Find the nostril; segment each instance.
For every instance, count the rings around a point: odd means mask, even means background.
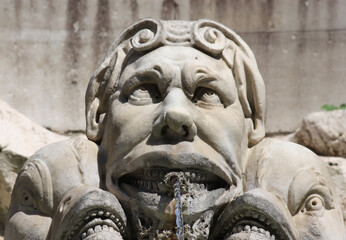
[[[182,128],[184,132],[185,132],[184,137],[187,137],[189,134],[189,127],[186,125],[182,125]]]
[[[167,134],[168,126],[166,125],[162,127],[161,132],[162,135],[166,135]]]

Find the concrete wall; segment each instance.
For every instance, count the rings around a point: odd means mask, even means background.
[[[230,27],[241,35],[254,51],[267,88],[267,132],[282,132],[293,131],[298,125],[303,116],[310,112],[319,110],[321,105],[328,103],[338,105],[346,101],[346,1],[340,0],[252,0],[175,0],[120,0],[116,1],[106,0],[93,1],[61,0],[57,1],[49,0],[1,0],[0,8],[0,97],[21,112],[39,124],[57,131],[84,130],[84,93],[90,77],[115,37],[124,27],[141,18],[148,17],[191,20],[201,18],[210,18],[221,22]]]

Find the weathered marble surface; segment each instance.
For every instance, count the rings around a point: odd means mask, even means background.
[[[338,194],[323,162],[311,151],[299,145],[268,138],[264,138],[265,94],[264,84],[252,52],[243,40],[230,29],[216,22],[205,20],[192,22],[145,19],[127,28],[114,42],[103,61],[92,77],[86,95],[87,140],[76,138],[50,145],[38,151],[26,163],[17,179],[12,198],[5,235],[6,239],[22,239],[26,237],[37,239],[165,239],[183,238],[176,232],[179,227],[175,220],[180,216],[183,220],[184,235],[188,239],[221,239],[240,240],[244,239],[327,240],[344,239],[344,229]],[[180,200],[182,204],[181,210],[177,204]]]

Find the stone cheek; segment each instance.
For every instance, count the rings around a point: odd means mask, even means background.
[[[227,27],[213,21],[203,20],[192,22],[145,19],[126,29],[113,44],[104,60],[91,79],[86,96],[87,140],[82,138],[71,139],[44,147],[36,153],[26,162],[17,179],[12,197],[5,235],[5,239],[86,239],[218,239],[241,240],[245,239],[266,240],[276,239],[293,240],[297,239],[334,240],[343,238],[343,225],[339,204],[333,183],[321,161],[312,152],[298,145],[264,138],[265,95],[263,82],[252,52],[243,40]]]

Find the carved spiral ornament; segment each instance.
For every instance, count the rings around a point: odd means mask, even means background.
[[[207,22],[197,22],[194,26],[193,35],[195,42],[196,45],[201,48],[204,49],[213,54],[219,54],[222,52],[226,45],[226,38],[224,34],[211,23]]]
[[[149,50],[156,47],[157,46],[162,42],[162,28],[160,23],[153,20],[143,22],[139,25],[146,26],[146,28],[142,29],[137,32],[131,39],[131,43],[135,51],[139,52]]]

